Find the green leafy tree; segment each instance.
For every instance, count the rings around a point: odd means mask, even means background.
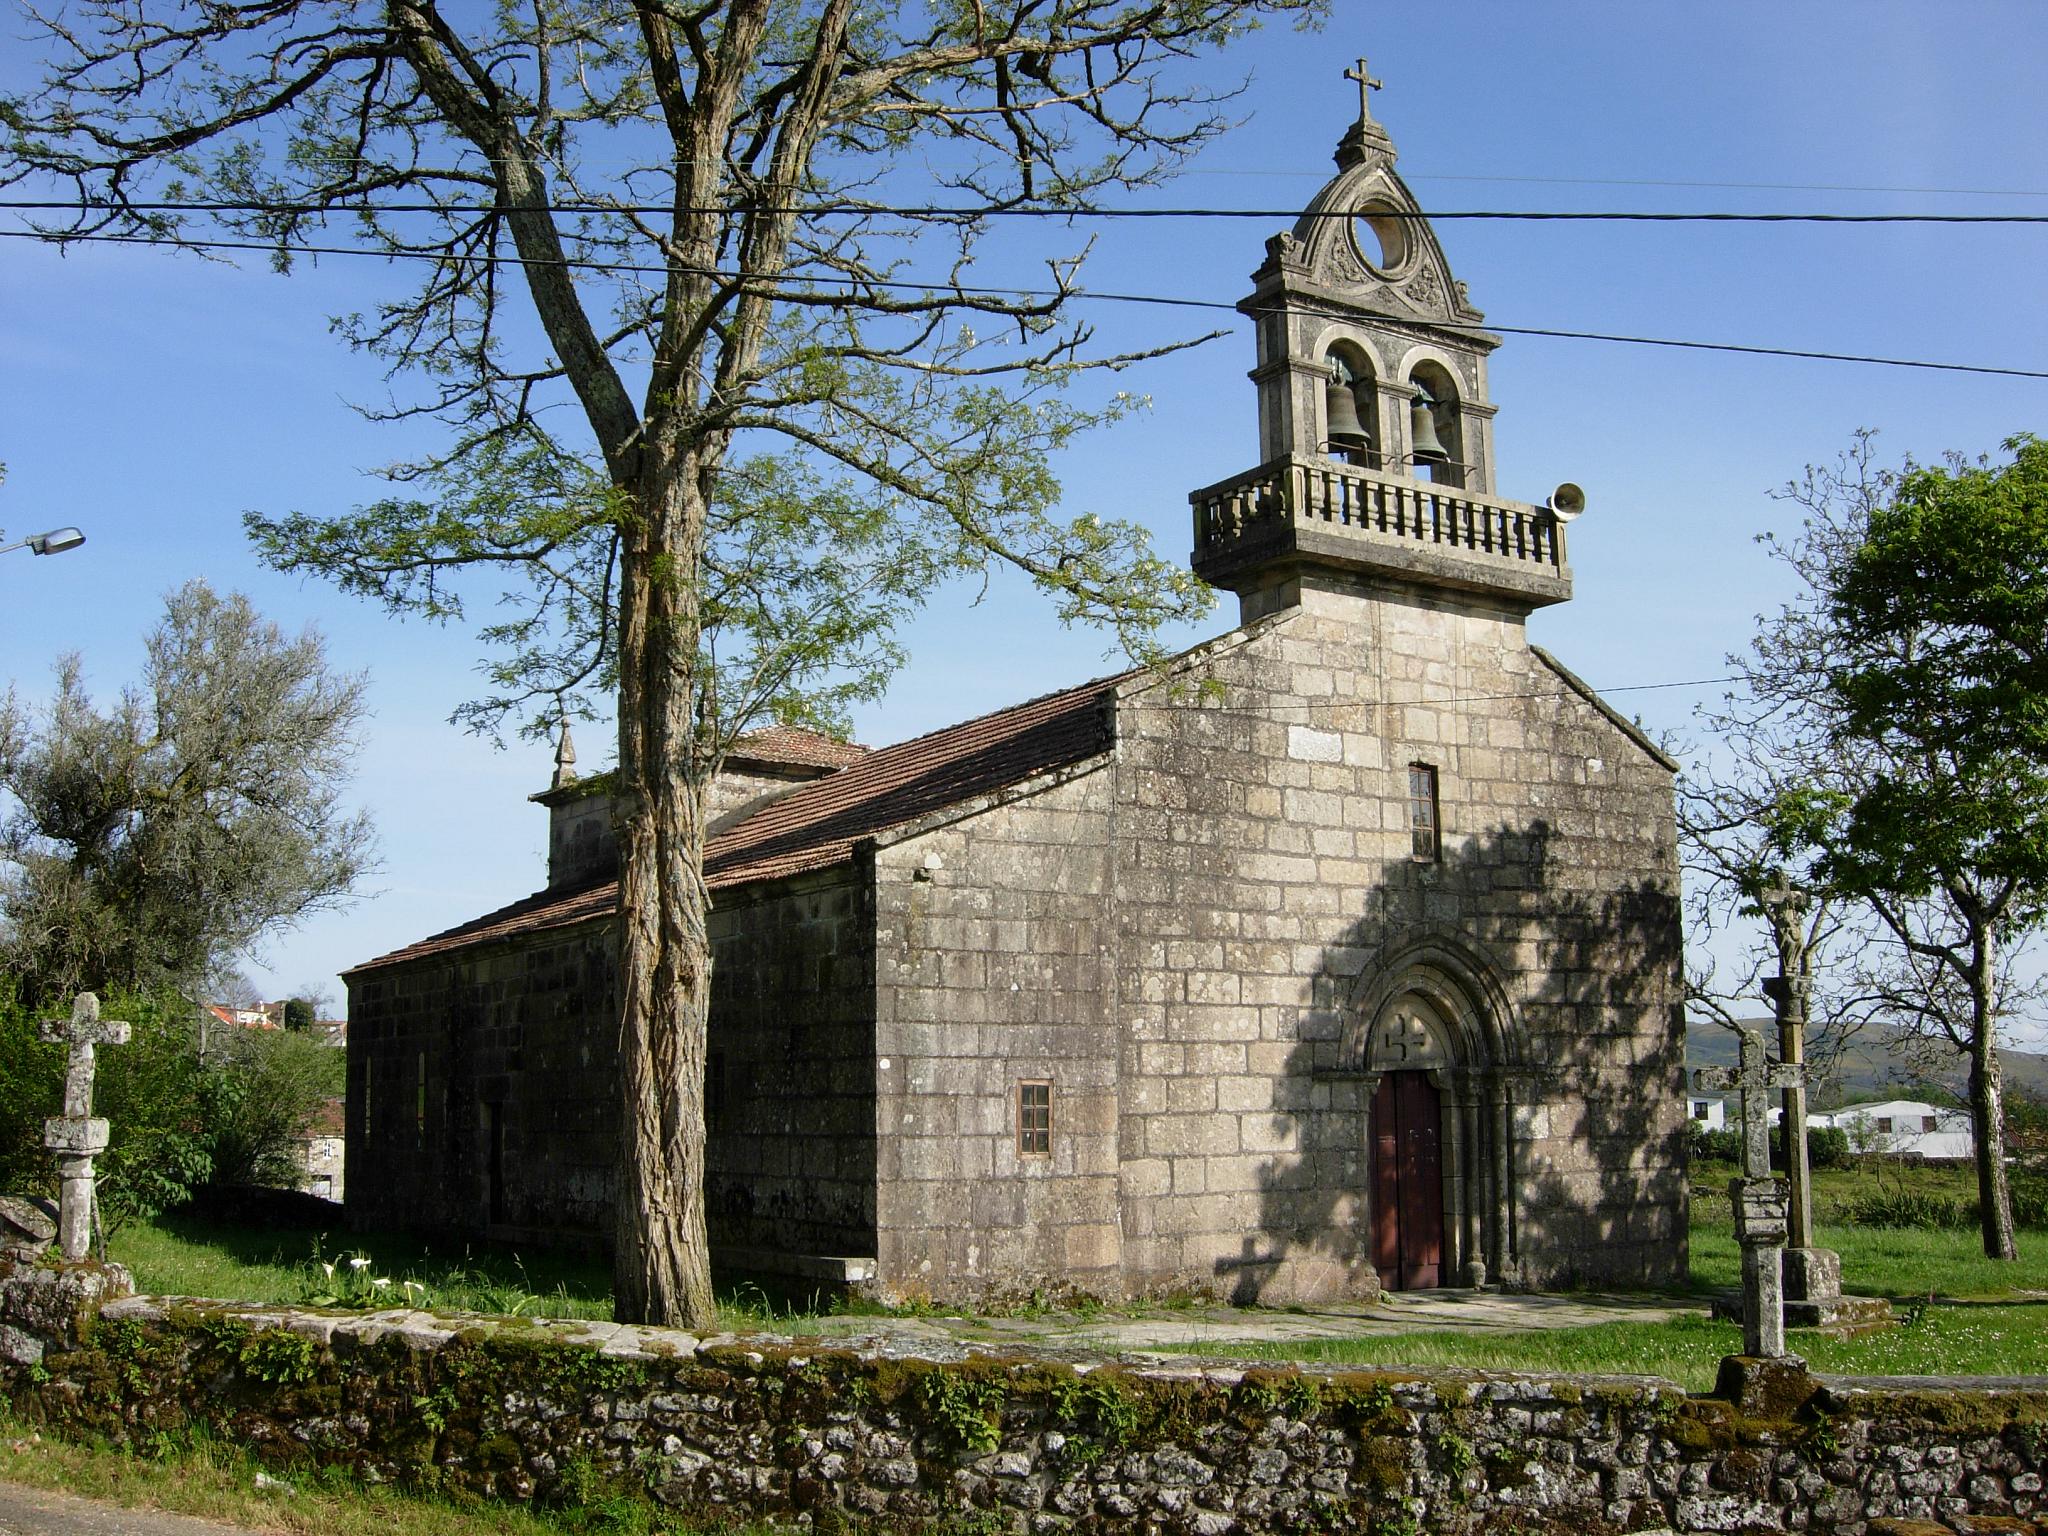
[[[282,1010],[282,1024],[286,1031],[300,1033],[308,1031],[314,1026],[317,1016],[313,1002],[303,997],[293,997],[284,1002]]]
[[[1872,752],[1881,769],[1852,789],[1816,795],[1802,805],[1798,833],[1818,849],[1830,879],[1868,904],[1928,979],[1920,994],[1955,993],[1931,1018],[1966,1055],[1984,1248],[1992,1258],[2016,1257],[2003,1137],[2002,1077],[1997,1048],[2001,951],[2038,926],[2048,903],[2048,446],[2024,435],[2005,442],[2010,463],[1953,461],[1945,467],[1906,466],[1829,594],[1829,617],[1854,640],[1829,673],[1843,733]]]
[[[222,1039],[207,1064],[202,1113],[213,1183],[297,1187],[303,1179],[303,1137],[325,1101],[344,1092],[345,1057],[299,1033],[236,1029]]]
[[[362,681],[330,670],[316,634],[287,638],[238,595],[219,596],[197,581],[170,594],[163,619],[147,639],[144,680],[104,711],[89,700],[77,656],[60,661],[54,698],[41,712],[25,708],[11,689],[0,708],[0,955],[29,1006],[51,1006],[81,989],[133,994],[193,983],[251,945],[262,933],[343,898],[367,866],[371,836],[365,818],[344,813],[339,798],[362,708]]]
[[[2041,923],[2048,881],[2048,447],[2022,436],[2005,444],[2013,460],[1876,470],[1865,437],[1835,470],[1813,472],[1792,492],[1809,514],[1801,536],[1782,548],[1804,591],[1758,634],[1750,676],[1753,717],[1776,721],[1799,744],[1801,772],[1769,779],[1751,807],[1751,831],[1768,855],[1799,864],[1818,887],[1855,906],[1880,944],[1863,950],[1855,984],[1873,1012],[1947,1044],[1966,1058],[1984,1251],[1996,1259],[2016,1256],[2003,1141],[1999,1021],[2025,991],[2017,948]]]
[[[177,242],[221,231],[270,243],[280,262],[337,222],[420,278],[343,331],[422,387],[396,413],[438,416],[454,430],[445,452],[402,473],[405,492],[351,517],[253,519],[265,555],[410,612],[453,618],[481,569],[511,572],[524,605],[490,628],[492,690],[465,711],[475,723],[538,726],[603,691],[616,696],[621,851],[621,1173],[616,1185],[615,1294],[620,1317],[704,1326],[713,1317],[702,1206],[703,1071],[710,960],[702,863],[707,786],[733,738],[763,717],[829,722],[877,689],[898,658],[894,625],[946,575],[1014,566],[1051,597],[1063,619],[1105,625],[1142,655],[1161,626],[1202,609],[1207,594],[1127,521],[1063,514],[1050,459],[1077,432],[1121,415],[1129,399],[1075,400],[1091,368],[1135,361],[1091,351],[1088,327],[1068,318],[1077,256],[1060,221],[997,220],[1002,213],[1079,211],[1157,177],[1229,125],[1217,101],[1180,72],[1276,13],[1314,19],[1327,0],[944,0],[902,7],[827,0],[569,0],[457,10],[423,0],[148,8],[91,0],[44,25],[51,59],[43,88],[9,104],[0,179],[74,188],[77,211],[44,226],[53,235],[112,231]],[[972,266],[984,243],[1035,261],[1030,293]]]
[[[343,1058],[307,1037],[269,1031],[233,1030],[201,1056],[195,1010],[175,993],[113,996],[104,1001],[105,1016],[126,1019],[133,1025],[129,1042],[97,1053],[94,1111],[110,1123],[111,1143],[98,1163],[101,1219],[106,1230],[174,1208],[207,1182],[299,1185],[302,1138],[325,1100],[342,1092]],[[36,1022],[47,1010],[32,1009],[0,990],[0,1189],[49,1192],[53,1187],[53,1165],[42,1143],[43,1118],[61,1109],[66,1058],[64,1047],[40,1041]]]

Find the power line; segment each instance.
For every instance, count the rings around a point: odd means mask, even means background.
[[[1472,331],[1781,358],[2032,379],[2048,379],[2048,370],[2043,370],[1789,348],[1553,328],[1437,320],[1437,324]],[[704,268],[572,258],[545,261],[501,253],[453,256],[445,252],[339,246],[292,245],[287,254],[469,262],[506,266],[555,266],[566,270],[656,276],[686,273],[735,283],[748,281],[740,274]],[[1222,301],[1079,288],[1060,290],[947,284],[942,291],[962,298],[1049,299],[1131,304],[1239,313],[1237,305]],[[0,230],[0,238],[160,247],[168,243],[184,249],[277,254],[277,245],[258,241],[182,240],[168,242],[146,236],[96,234],[53,237],[31,230]],[[811,275],[801,279],[771,279],[797,294],[797,282],[932,293],[941,291],[937,285],[896,280]]]
[[[519,210],[571,216],[611,214],[683,216],[747,213],[813,217],[878,216],[939,219],[996,218],[1080,220],[1243,219],[1296,221],[1302,218],[1348,220],[1360,215],[1357,209],[1308,210],[1273,208],[1170,207],[1076,208],[993,205],[892,205],[845,202],[792,205],[689,205],[601,202],[547,203]],[[1459,221],[1900,225],[2048,225],[2048,214],[2001,214],[1575,210],[1414,210],[1374,208],[1370,217],[1413,222]],[[20,199],[0,201],[0,211],[30,212],[246,214],[288,216],[426,214],[476,217],[513,211],[486,204],[423,202],[338,203],[141,201],[115,203]]]

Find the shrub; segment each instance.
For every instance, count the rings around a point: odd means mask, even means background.
[[[1841,1206],[1841,1218],[1847,1223],[1860,1226],[1938,1230],[1976,1228],[1976,1203],[1935,1193],[1897,1189],[1879,1189],[1851,1197]]]
[[[1702,1122],[1689,1122],[1692,1128],[1691,1157],[1694,1162],[1713,1162],[1740,1164],[1743,1155],[1742,1138],[1736,1130],[1709,1130]]]
[[[1848,1135],[1844,1129],[1834,1126],[1809,1126],[1806,1131],[1809,1166],[1815,1169],[1832,1169],[1848,1167],[1850,1161],[1851,1151]]]

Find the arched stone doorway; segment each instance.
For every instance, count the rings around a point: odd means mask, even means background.
[[[1443,1138],[1444,1069],[1450,1064],[1444,1023],[1424,997],[1412,992],[1394,1000],[1377,1033],[1375,1056],[1382,1065],[1369,1107],[1370,1167],[1370,1210],[1373,1261],[1383,1288],[1400,1290],[1434,1288],[1446,1283],[1447,1194]]]
[[[1369,1246],[1382,1285],[1391,1290],[1479,1284],[1516,1273],[1512,1128],[1518,1074],[1505,992],[1483,962],[1441,943],[1410,948],[1359,979],[1347,1010],[1343,1056],[1347,1072],[1362,1078],[1368,1110],[1366,1133]]]

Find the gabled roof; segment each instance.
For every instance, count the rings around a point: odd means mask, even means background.
[[[775,726],[738,737],[727,754],[727,762],[734,764],[758,764],[807,768],[839,769],[861,761],[871,753],[868,747],[797,727]]]
[[[859,753],[847,766],[784,794],[710,841],[705,856],[706,883],[715,891],[846,863],[860,839],[1101,753],[1112,744],[1111,694],[1129,672],[1060,691],[886,748]],[[609,880],[569,894],[541,892],[352,969],[347,975],[607,916],[616,912],[618,881]]]
[[[714,890],[788,875],[845,861],[857,839],[1107,750],[1113,731],[1106,699],[1126,674],[1086,683],[871,753],[852,765],[773,800],[756,813],[711,840],[706,849],[706,880]]]

